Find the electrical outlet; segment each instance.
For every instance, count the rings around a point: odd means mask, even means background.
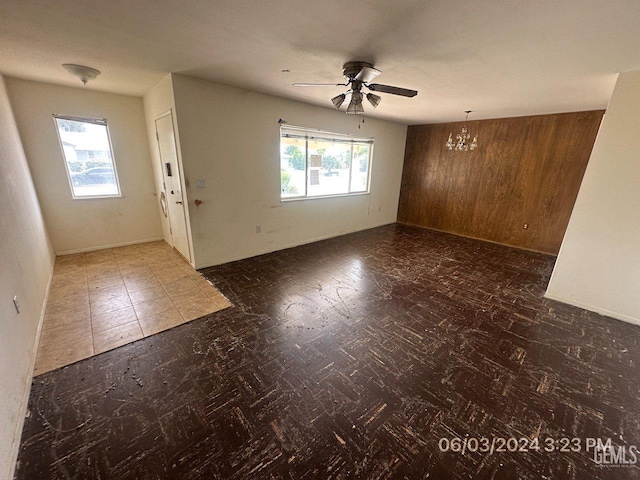
[[[206,183],[205,179],[197,179],[196,182],[196,188],[204,188],[206,187]]]
[[[529,228],[529,224],[527,223],[526,222],[523,226],[523,229],[526,230]]]
[[[256,225],[256,233],[261,233],[261,225]]]
[[[13,302],[16,310],[19,315],[20,312],[20,307],[17,296],[14,296],[13,298]]]

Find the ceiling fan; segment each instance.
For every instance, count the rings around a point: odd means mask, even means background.
[[[369,83],[380,75],[382,72],[374,68],[371,63],[359,61],[344,63],[343,69],[343,73],[346,83],[293,83],[293,86],[302,87],[329,86],[348,86],[349,90],[342,94],[336,96],[331,99],[334,106],[339,110],[348,95],[352,96],[346,111],[347,114],[364,114],[364,109],[362,103],[364,95],[374,108],[380,103],[382,97],[370,92],[375,92],[386,93],[408,97],[413,97],[417,95],[418,91],[398,87],[373,83]],[[366,88],[371,91],[363,95],[362,87]]]

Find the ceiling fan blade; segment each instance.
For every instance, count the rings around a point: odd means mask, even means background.
[[[307,87],[326,86],[348,86],[348,84],[338,83],[294,83],[291,85],[298,87]]]
[[[392,94],[397,95],[408,97],[413,97],[417,95],[418,91],[403,88],[385,85],[379,84],[371,84],[367,87],[373,91]]]
[[[380,75],[382,72],[374,68],[368,67],[363,67],[360,71],[355,77],[355,79],[360,81],[364,83],[368,83]]]

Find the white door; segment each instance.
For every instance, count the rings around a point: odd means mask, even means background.
[[[155,120],[157,138],[159,147],[168,214],[171,232],[173,247],[190,262],[189,245],[184,206],[184,198],[181,185],[173,123],[172,115],[170,111],[169,113]]]

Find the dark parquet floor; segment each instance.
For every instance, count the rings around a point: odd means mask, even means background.
[[[640,477],[638,466],[598,466],[584,447],[587,438],[611,439],[618,446],[640,445],[640,328],[542,298],[555,261],[552,257],[411,227],[392,225],[207,269],[203,272],[234,303],[234,307],[34,379],[17,468],[18,479],[228,479],[385,479],[623,479]],[[554,452],[442,452],[439,447],[452,438],[536,438],[557,440]],[[563,451],[562,438],[580,439],[579,451]]]

